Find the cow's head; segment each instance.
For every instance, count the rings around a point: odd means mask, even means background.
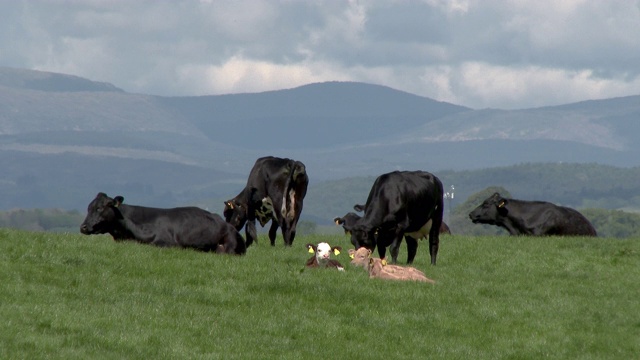
[[[351,242],[356,249],[364,247],[373,251],[375,248],[377,243],[376,241],[379,229],[377,228],[371,228],[363,225],[357,222],[353,227],[351,231]]]
[[[224,202],[224,207],[223,214],[226,221],[234,226],[239,232],[247,221],[255,219],[256,215],[263,217],[259,219],[264,227],[264,220],[268,221],[267,217],[272,216],[273,212],[271,199],[263,195],[254,187],[246,187],[239,195],[232,199]]]
[[[248,206],[246,203],[239,201],[237,197],[236,198],[228,200],[224,202],[224,206],[223,215],[226,221],[236,228],[237,231],[241,230],[247,220],[248,214]]]
[[[326,266],[330,258],[331,253],[333,253],[337,256],[342,249],[340,246],[331,247],[328,243],[322,242],[315,245],[310,243],[306,245],[309,250],[309,254],[310,253],[316,254],[315,255],[318,265],[322,266]]]
[[[356,250],[354,249],[349,249],[348,252],[351,259],[350,264],[357,266],[361,266],[367,268],[368,264],[372,251],[366,248],[362,247]]]
[[[118,208],[124,200],[122,196],[117,196],[113,198],[108,197],[106,194],[101,192],[95,198],[88,206],[87,211],[87,215],[80,227],[81,234],[102,234],[114,231],[117,226],[117,222],[123,218],[121,213]]]
[[[340,226],[341,224],[343,228],[345,233],[346,234],[351,234],[352,229],[356,225],[357,221],[361,219],[361,216],[352,212],[348,213],[342,217],[336,217],[333,219],[336,225]]]
[[[508,211],[507,206],[509,202],[509,199],[503,197],[497,192],[482,202],[483,203],[470,212],[469,216],[473,223],[479,223],[495,225],[498,219],[506,215]]]

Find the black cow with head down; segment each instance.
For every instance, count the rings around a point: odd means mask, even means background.
[[[221,216],[217,215],[196,207],[184,207],[164,209],[130,205],[123,204],[124,199],[121,195],[111,198],[101,191],[88,206],[86,218],[80,227],[80,232],[87,235],[109,233],[116,241],[130,240],[162,247],[179,247],[230,254],[244,254],[246,250],[245,241],[234,227],[224,221]]]
[[[547,235],[570,236],[597,236],[595,228],[582,214],[571,208],[555,205],[551,203],[542,201],[528,201],[505,198],[498,193],[495,193],[468,214],[473,223],[480,223],[500,226],[505,229],[512,235],[524,235],[543,236]]]
[[[269,235],[271,245],[275,247],[275,240],[278,227],[281,227],[285,246],[291,246],[295,237],[297,224],[303,207],[303,200],[306,194],[309,180],[305,166],[302,162],[286,158],[281,158],[269,156],[257,159],[249,175],[246,186],[237,196],[232,199],[225,201],[224,214],[226,221],[230,223],[239,231],[246,224],[245,232],[248,246],[257,240],[255,222],[256,218],[263,227],[271,220]]]
[[[431,264],[435,265],[439,246],[439,237],[443,214],[443,186],[440,180],[433,174],[422,171],[395,171],[380,176],[374,181],[365,206],[357,205],[353,208],[357,211],[364,210],[364,216],[351,227],[351,241],[355,248],[365,247],[372,250],[377,246],[380,258],[384,258],[386,254],[386,247],[390,247],[392,262],[397,262],[398,252],[403,236],[407,243],[408,256],[407,263],[412,263],[417,252],[418,240],[428,236],[431,260]]]

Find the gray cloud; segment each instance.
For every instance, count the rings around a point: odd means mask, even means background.
[[[165,95],[196,95],[262,91],[299,86],[311,82],[338,80],[360,81],[380,84],[440,100],[473,107],[518,108],[558,104],[589,99],[640,94],[640,8],[638,1],[626,0],[615,1],[549,0],[514,2],[487,0],[443,0],[370,2],[304,1],[81,1],[4,2],[0,18],[0,65],[67,73],[108,82],[131,92]]]

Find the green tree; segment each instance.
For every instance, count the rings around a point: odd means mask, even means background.
[[[593,225],[596,229],[598,236],[619,238],[636,237],[640,237],[640,214],[627,212],[619,210],[614,210],[590,208],[579,210]]]

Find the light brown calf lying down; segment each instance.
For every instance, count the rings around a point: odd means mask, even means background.
[[[403,267],[403,266],[387,264],[386,259],[370,258],[371,250],[362,247],[357,250],[350,249],[349,254],[352,259],[351,264],[363,267],[369,271],[369,278],[376,278],[398,280],[408,280],[435,283],[435,281],[426,277],[426,275],[421,271],[413,267]]]
[[[370,258],[368,269],[370,278],[376,278],[396,280],[408,280],[435,283],[435,281],[426,277],[426,275],[421,271],[413,267],[408,266],[406,267],[388,264],[385,259],[374,258]]]

